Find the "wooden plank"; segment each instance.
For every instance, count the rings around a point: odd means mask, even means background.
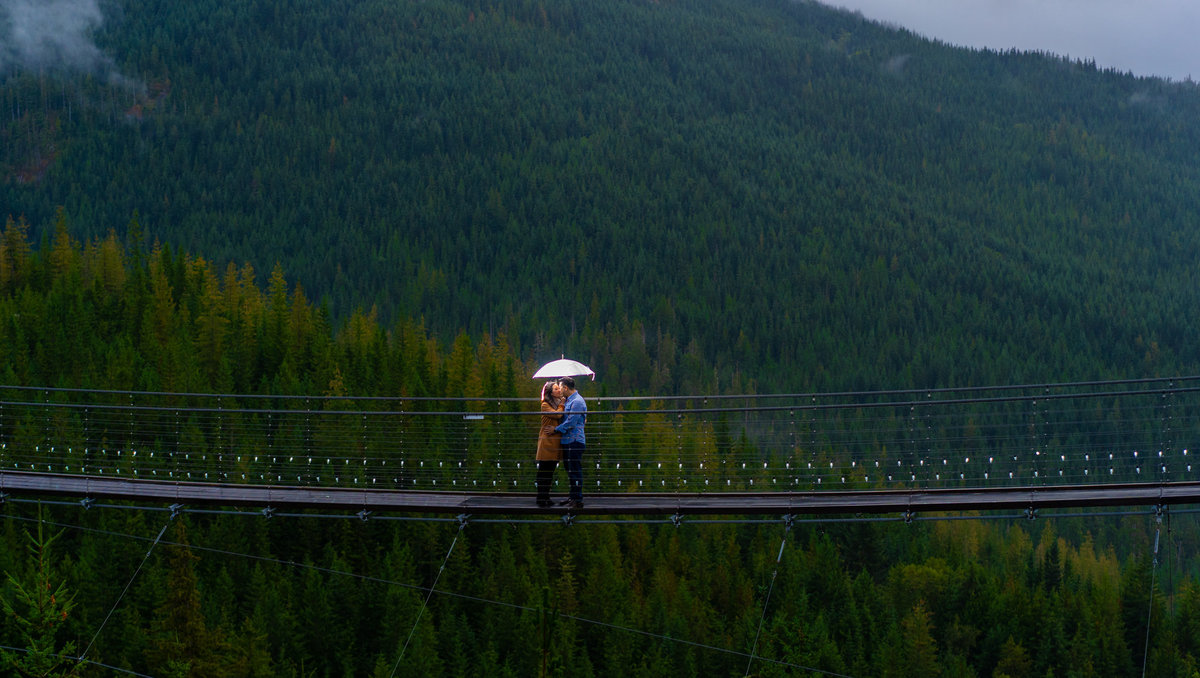
[[[1166,505],[1200,503],[1200,482],[1105,485],[931,489],[864,491],[594,494],[587,496],[584,508],[572,512],[578,514],[670,515],[752,515],[869,514],[1144,505]],[[322,509],[401,513],[456,514],[511,514],[562,515],[566,510],[557,506],[547,509],[538,508],[531,493],[488,493],[381,490],[354,488],[230,484],[71,475],[0,470],[0,494],[74,497],[197,506],[248,506],[297,509]]]

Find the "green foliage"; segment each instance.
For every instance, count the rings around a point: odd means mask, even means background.
[[[231,646],[219,632],[209,629],[201,605],[201,591],[195,567],[198,557],[189,550],[184,522],[175,524],[175,547],[169,550],[165,561],[166,580],[162,589],[164,595],[150,619],[151,637],[147,656],[148,664],[163,667],[166,675],[179,678],[207,676],[230,676],[232,665],[238,662]],[[247,642],[254,643],[255,637],[252,632],[246,635]]]
[[[62,533],[45,536],[39,507],[36,533],[25,532],[32,567],[6,571],[7,585],[0,593],[0,604],[7,626],[14,629],[23,647],[19,649],[9,649],[11,643],[5,642],[6,648],[0,650],[0,665],[8,674],[25,678],[45,678],[74,675],[79,664],[75,642],[60,639],[75,606],[74,596],[57,571],[57,560],[50,548]],[[9,542],[5,548],[17,546]],[[13,570],[24,573],[18,577]]]
[[[528,368],[515,357],[505,335],[472,339],[463,333],[449,348],[430,336],[422,324],[406,318],[388,331],[374,314],[355,312],[334,329],[325,309],[311,304],[299,284],[289,286],[280,267],[275,269],[266,292],[257,285],[252,267],[229,265],[221,276],[206,259],[158,246],[148,252],[120,244],[112,233],[102,239],[80,242],[61,229],[52,249],[33,249],[23,223],[9,220],[0,249],[0,301],[0,348],[4,349],[7,383],[196,392],[348,395],[517,396],[517,376]],[[318,433],[333,438],[343,434],[332,430]]]
[[[804,667],[843,675],[1042,676],[1136,676],[1145,630],[1149,572],[1135,559],[1118,559],[1116,549],[1133,526],[1090,517],[1017,525],[994,521],[797,525],[789,532],[780,563],[775,560],[784,533],[779,525],[581,526],[470,524],[462,530],[440,579],[437,574],[458,527],[445,524],[187,513],[155,548],[89,655],[89,659],[151,675],[663,675],[744,675],[769,581],[779,567],[751,674],[766,676],[794,675]],[[45,575],[37,575],[37,553],[29,551],[28,576],[57,583],[46,590],[79,592],[54,602],[72,613],[56,627],[58,653],[73,654],[65,638],[90,637],[145,554],[148,540],[169,517],[160,512],[57,507],[46,509],[45,521],[76,526],[57,535]],[[1182,561],[1160,563],[1154,591],[1169,603],[1154,608],[1147,660],[1156,675],[1190,676],[1195,667],[1196,579],[1181,572],[1196,554],[1184,551]],[[864,541],[909,541],[909,550],[873,560],[876,575],[848,564]],[[12,526],[39,519],[27,505],[9,503],[0,535],[6,552],[26,538]],[[1051,561],[1054,547],[1063,572],[1056,588],[1048,590],[1045,576],[1032,574]],[[16,646],[23,629],[7,618],[0,625],[0,645]],[[1099,537],[1079,544],[1055,535],[1060,531],[1096,530]],[[11,581],[3,598],[18,601]],[[6,662],[31,657],[9,651]],[[1177,547],[1190,530],[1179,529]]]
[[[0,241],[0,383],[70,387],[284,395],[516,396],[527,367],[568,348],[604,373],[603,389],[661,393],[963,385],[1196,371],[1195,196],[1196,90],[1033,54],[957,51],[805,2],[491,2],[168,3],[130,3],[118,30],[99,36],[146,91],[31,73],[4,74],[0,202],[9,213]],[[54,508],[52,519],[85,527],[26,544],[21,505],[8,503],[0,535],[3,618],[0,658],[12,672],[71,671],[70,656],[121,599],[88,659],[152,675],[569,675],[574,676],[745,675],[781,536],[779,527],[468,525],[429,596],[452,535],[440,524],[191,514],[121,596],[162,513]],[[1193,676],[1200,659],[1195,529],[1177,528],[1165,578],[1146,557],[1149,525],[1080,518],[1044,526],[983,521],[805,526],[789,534],[751,672],[793,676],[805,667],[844,675],[1133,676],[1143,657],[1153,675]],[[746,440],[721,419],[692,453],[718,457]],[[17,441],[35,427],[54,427],[69,442],[85,434],[69,412],[50,422],[7,418]],[[351,448],[354,437],[332,425],[312,435]],[[234,452],[258,441],[212,440],[213,454]],[[181,438],[203,440],[196,421],[178,421]],[[489,430],[481,425],[470,448],[486,448]]]
[[[336,323],[373,306],[385,325],[415,317],[437,341],[504,334],[517,357],[533,361],[573,352],[601,370],[613,391],[674,392],[924,387],[1190,373],[1200,364],[1194,318],[1198,173],[1190,150],[1200,143],[1200,93],[1194,84],[1138,78],[1050,55],[954,49],[811,2],[709,0],[657,3],[587,0],[244,2],[131,2],[97,39],[139,89],[66,74],[13,71],[0,84],[7,124],[0,167],[0,206],[53,239],[58,205],[66,206],[77,236],[92,241],[113,229],[133,243],[136,225],[173,250],[202,252],[214,262],[249,261],[235,276],[260,282],[281,263]],[[278,340],[285,309],[277,304],[256,357],[268,370],[286,364],[283,383],[309,375]],[[202,370],[242,391],[239,355],[226,353],[209,335]],[[173,283],[188,276],[186,261],[172,256]],[[164,385],[193,377],[183,370],[159,376]],[[237,318],[206,315],[212,332]]]

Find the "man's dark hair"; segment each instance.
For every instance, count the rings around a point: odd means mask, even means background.
[[[563,377],[560,381],[561,385],[572,390],[576,390],[575,380],[571,377]]]

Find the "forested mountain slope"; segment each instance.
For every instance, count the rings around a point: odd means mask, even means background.
[[[567,351],[601,371],[593,392],[688,392],[961,385],[1193,372],[1197,367],[1196,275],[1200,98],[1194,85],[1140,79],[1042,55],[956,50],[810,3],[764,0],[492,2],[122,0],[94,39],[116,62],[92,74],[17,66],[0,74],[0,216],[7,216],[0,245],[0,382],[66,387],[285,394],[529,395],[528,367]],[[38,647],[149,675],[259,676],[520,675],[792,675],[810,669],[852,676],[1107,676],[1194,675],[1200,651],[1197,534],[1189,515],[975,520],[735,526],[445,524],[312,516],[217,515],[31,503],[0,493],[0,667],[29,668]],[[112,673],[90,664],[78,676]]]
[[[864,677],[1195,676],[1200,656],[1200,539],[1189,507],[1172,506],[1160,523],[1148,507],[1081,516],[1048,511],[1032,521],[1019,513],[907,522],[897,516],[823,516],[828,522],[726,524],[690,518],[675,526],[591,514],[574,523],[456,521],[451,517],[276,512],[134,505],[33,498],[0,491],[0,675],[108,676],[122,671],[155,676],[240,677],[443,676],[789,676],[813,674]],[[260,289],[249,266],[218,269],[194,254],[123,247],[114,236],[84,244],[72,236],[60,217],[47,247],[32,245],[13,221],[0,237],[0,383],[167,391],[161,402],[177,409],[179,392],[452,396],[527,393],[530,383],[503,336],[441,343],[407,319],[389,331],[361,312],[335,326],[276,268]],[[0,466],[10,469],[23,432],[53,426],[70,442],[71,416],[36,419],[0,407]],[[91,663],[69,673],[70,659],[82,655]],[[532,456],[538,429],[531,420],[529,452]]]
[[[1192,372],[1200,363],[1195,342],[1200,164],[1200,93],[1194,85],[1138,78],[1044,55],[969,51],[938,44],[812,3],[780,0],[401,2],[374,0],[126,1],[96,37],[125,80],[19,68],[4,74],[0,209],[48,234],[56,206],[65,206],[72,232],[86,239],[125,229],[134,214],[150,236],[218,263],[250,261],[262,275],[278,262],[338,319],[375,304],[384,319],[418,317],[439,337],[505,331],[521,358],[550,358],[565,350],[594,363],[614,391],[772,390],[953,385]]]

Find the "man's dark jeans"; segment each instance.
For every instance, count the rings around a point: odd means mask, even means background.
[[[581,441],[563,444],[564,455],[569,484],[569,498],[582,501],[582,486],[583,480],[582,457],[586,446]]]

